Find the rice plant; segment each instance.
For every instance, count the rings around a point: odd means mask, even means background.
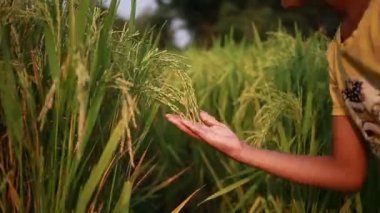
[[[198,119],[198,109],[189,78],[185,72],[187,68],[177,56],[158,49],[156,40],[149,31],[142,33],[135,30],[133,17],[122,29],[114,30],[115,14],[118,1],[113,0],[109,9],[99,8],[100,2],[85,0],[41,0],[19,1],[0,1],[0,153],[0,212],[129,212],[138,203],[169,185],[174,179],[156,178],[152,181],[147,181],[155,164],[155,158],[146,154],[147,150],[139,145],[145,139],[155,117],[161,103],[178,113],[194,120]],[[132,15],[137,1],[132,0]],[[183,173],[176,171],[171,174],[178,177]],[[173,79],[180,83],[170,84]]]

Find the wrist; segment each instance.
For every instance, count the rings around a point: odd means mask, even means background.
[[[247,158],[246,154],[248,150],[252,149],[252,147],[244,142],[243,141],[239,141],[239,146],[235,149],[233,153],[231,153],[231,157],[236,160],[243,163],[246,163],[247,159]]]

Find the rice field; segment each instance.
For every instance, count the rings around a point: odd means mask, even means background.
[[[262,41],[256,32],[253,43],[236,43],[227,37],[216,41],[216,45],[209,50],[190,49],[183,53],[185,60],[190,66],[189,72],[200,108],[209,112],[228,125],[244,140],[253,146],[296,154],[321,155],[330,153],[331,137],[331,101],[329,96],[327,64],[325,54],[328,39],[318,33],[311,37],[305,38],[298,34],[291,36],[281,29],[270,34],[268,40]],[[159,140],[151,145],[158,153],[161,163],[171,169],[189,167],[188,176],[181,178],[167,189],[165,206],[184,192],[183,199],[196,190],[201,189],[188,205],[189,212],[324,212],[328,211],[355,212],[374,212],[380,209],[373,194],[380,193],[380,163],[372,157],[370,164],[370,173],[366,185],[360,193],[346,194],[294,184],[256,169],[247,167],[231,160],[201,143],[194,141],[171,126],[164,120],[158,117],[157,126],[151,137]],[[170,207],[163,212],[169,211]]]
[[[164,114],[170,111],[197,121],[199,109],[208,111],[227,124],[245,141],[254,146],[291,153],[314,155],[326,154],[330,152],[331,124],[327,66],[325,58],[327,39],[318,34],[305,39],[299,34],[291,36],[280,29],[263,42],[255,32],[253,43],[236,43],[227,38],[219,39],[211,49],[203,50],[192,48],[182,53],[175,53],[157,48],[158,39],[150,31],[140,32],[136,30],[133,18],[122,29],[114,28],[116,1],[107,9],[98,8],[90,1],[33,0],[0,2],[0,212],[327,212],[374,212],[380,210],[376,195],[380,193],[380,163],[372,158],[370,165],[370,174],[363,190],[356,194],[345,194],[294,184],[235,162],[181,133],[164,119]]]

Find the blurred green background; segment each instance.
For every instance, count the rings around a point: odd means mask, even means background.
[[[305,35],[309,35],[316,31],[324,31],[328,36],[332,37],[339,23],[339,17],[331,10],[327,6],[324,1],[312,0],[308,1],[303,7],[292,9],[286,9],[282,7],[280,0],[269,0],[265,1],[255,0],[139,0],[141,14],[139,18],[141,27],[154,26],[160,26],[164,24],[162,41],[167,47],[176,39],[179,47],[183,47],[188,40],[187,36],[191,36],[191,41],[199,47],[211,47],[213,38],[229,34],[232,28],[234,32],[232,37],[239,42],[243,38],[251,40],[254,26],[262,37],[266,37],[268,31],[276,30],[280,24],[291,33],[294,33],[295,26]],[[124,18],[128,18],[128,0],[123,0],[120,6],[120,13]]]

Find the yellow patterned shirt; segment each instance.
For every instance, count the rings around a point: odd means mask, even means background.
[[[374,154],[380,158],[380,0],[371,0],[356,29],[349,38],[342,42],[339,30],[335,38],[330,44],[327,53],[327,58],[329,63],[330,83],[330,92],[333,104],[332,114],[335,116],[344,115],[350,116],[360,130]]]

